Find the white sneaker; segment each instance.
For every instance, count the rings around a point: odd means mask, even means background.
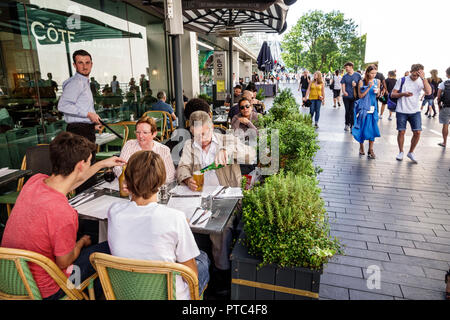
[[[349,131],[349,127],[350,126],[346,125],[344,131]]]
[[[392,121],[392,117],[390,115],[388,119],[390,121]]]
[[[403,160],[404,154],[403,152],[400,152],[396,158],[396,160],[401,161]]]
[[[407,157],[413,162],[417,164],[418,162],[416,158],[415,157],[414,153],[408,153]]]
[[[379,117],[380,120],[384,118],[383,117],[381,114]]]

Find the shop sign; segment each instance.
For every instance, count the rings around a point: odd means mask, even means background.
[[[214,54],[214,81],[216,85],[216,92],[217,100],[225,100],[227,95],[225,83],[226,83],[226,72],[225,74],[226,67],[225,63],[226,59],[226,55],[224,51],[215,51]]]
[[[33,35],[40,42],[51,43],[55,43],[66,42],[66,38],[69,43],[75,39],[75,32],[63,29],[57,27],[52,23],[47,24],[49,25],[45,25],[38,21],[34,21],[31,25],[31,31]]]

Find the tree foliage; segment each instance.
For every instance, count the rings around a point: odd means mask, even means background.
[[[366,36],[359,37],[357,33],[358,26],[350,19],[345,19],[344,14],[338,11],[334,11],[326,13],[316,10],[303,15],[287,34],[283,37],[282,46],[283,51],[282,57],[287,67],[298,71],[299,68],[306,68],[312,71],[318,70],[324,72],[334,71],[341,68],[346,61],[352,61],[355,65],[355,69],[360,68],[364,63],[365,56]]]

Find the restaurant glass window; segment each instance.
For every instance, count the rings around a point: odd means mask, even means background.
[[[0,156],[0,168],[4,167],[19,168],[27,147],[41,143],[48,143],[67,126],[57,108],[57,102],[62,93],[62,84],[76,72],[73,66],[72,55],[74,51],[81,49],[88,51],[92,55],[93,67],[90,76],[90,82],[96,109],[101,118],[109,123],[138,118],[145,110],[146,106],[144,101],[150,101],[151,75],[150,61],[158,60],[159,72],[167,74],[167,55],[163,28],[162,44],[157,48],[149,44],[150,33],[155,25],[163,26],[162,20],[120,1],[107,0],[70,1],[31,0],[24,3],[18,1],[0,2],[0,148],[9,152],[3,152]],[[157,83],[157,90],[167,90],[168,82]],[[114,75],[117,82],[113,82]]]

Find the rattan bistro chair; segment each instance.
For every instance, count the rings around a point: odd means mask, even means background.
[[[200,300],[199,291],[198,279],[194,272],[189,268],[181,264],[158,261],[154,261],[138,260],[123,258],[101,253],[93,253],[90,257],[91,263],[97,271],[107,300],[176,300],[176,284],[175,275],[181,275],[188,285],[190,292],[190,296],[192,300]]]
[[[36,264],[45,270],[67,295],[60,300],[72,300],[95,299],[93,286],[93,282],[97,277],[96,273],[87,279],[81,284],[79,289],[75,288],[62,271],[53,261],[42,255],[31,251],[17,249],[13,249],[0,247],[0,300],[42,300],[42,297],[28,265],[31,262]],[[87,287],[89,292],[89,298],[84,292]]]

